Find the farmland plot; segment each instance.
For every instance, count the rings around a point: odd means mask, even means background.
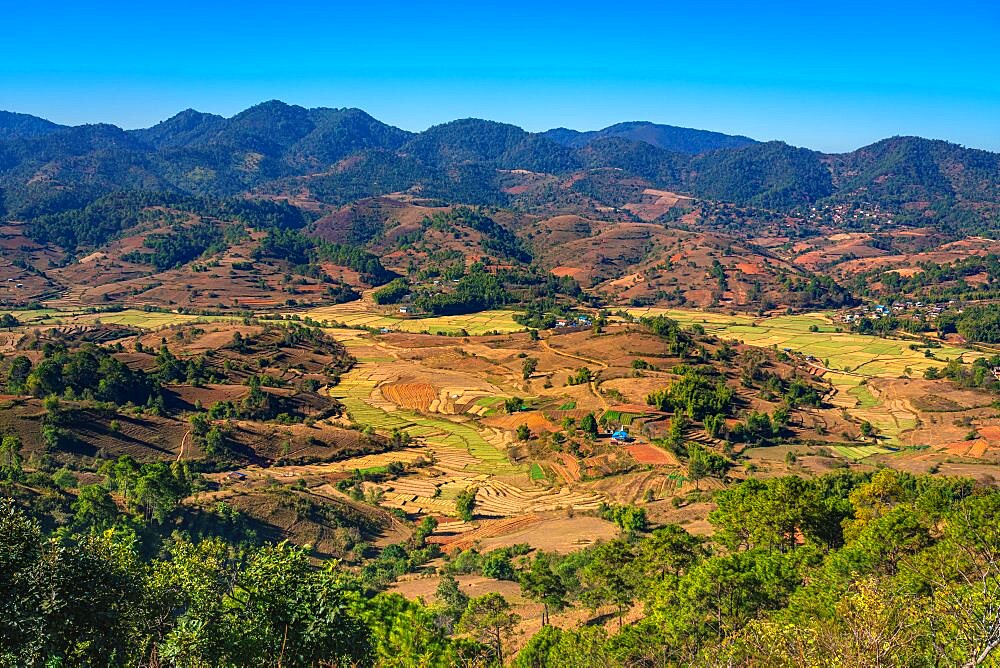
[[[473,457],[475,463],[467,462],[469,466],[477,470],[490,473],[521,473],[522,467],[510,464],[505,454],[488,441],[470,421],[451,420],[426,416],[401,408],[387,399],[380,389],[383,385],[391,386],[397,372],[391,366],[367,361],[363,356],[353,370],[344,375],[338,385],[328,390],[329,394],[343,403],[352,419],[358,423],[371,426],[379,432],[386,434],[395,429],[405,431],[414,437],[420,438],[433,451],[463,450]]]
[[[384,328],[396,331],[416,333],[425,332],[433,334],[457,334],[464,331],[472,337],[491,333],[505,333],[522,331],[526,328],[513,320],[516,312],[508,310],[495,310],[463,315],[420,318],[404,317],[362,301],[356,301],[338,305],[320,307],[298,313],[303,317],[308,317],[320,322],[358,328]]]

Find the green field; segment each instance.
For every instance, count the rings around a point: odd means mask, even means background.
[[[855,397],[858,401],[858,406],[862,408],[871,408],[877,406],[879,402],[865,386],[861,385],[858,385],[848,390],[848,394]]]
[[[877,454],[883,454],[891,452],[889,449],[874,445],[856,446],[834,445],[836,446],[830,446],[832,450],[843,457],[855,461],[859,461]]]
[[[530,470],[530,478],[534,481],[546,480],[546,476],[544,471],[541,466],[537,463],[532,463]]]
[[[607,410],[601,417],[601,421],[605,423],[624,426],[630,426],[635,419],[641,417],[643,414],[622,412],[615,410]]]

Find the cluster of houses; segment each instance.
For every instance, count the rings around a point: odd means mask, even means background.
[[[807,218],[814,222],[830,222],[840,225],[847,223],[856,223],[869,224],[874,223],[891,223],[893,219],[893,213],[882,209],[879,204],[866,204],[862,205],[844,204],[837,204],[812,208]]]
[[[925,305],[923,301],[896,301],[890,305],[884,304],[863,305],[842,315],[841,320],[846,323],[854,322],[865,318],[876,319],[906,313],[920,314],[925,315],[930,319],[935,319],[942,313],[955,307],[955,300],[951,300],[946,304]],[[961,313],[962,309],[958,307],[957,312]]]
[[[577,327],[589,327],[592,325],[592,321],[589,317],[581,315],[575,318],[563,318],[556,320],[555,326],[556,328]]]
[[[7,289],[11,291],[23,289],[25,287],[23,283],[19,282],[14,278],[8,278],[6,281],[7,285]],[[0,298],[0,304],[8,304],[9,299],[5,298]],[[19,301],[15,295],[10,301],[10,303],[19,303]]]

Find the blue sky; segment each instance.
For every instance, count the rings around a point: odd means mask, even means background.
[[[0,43],[0,109],[30,113],[68,124],[105,121],[128,127],[148,126],[188,107],[229,116],[254,103],[274,98],[306,106],[360,107],[385,121],[413,131],[456,118],[475,116],[514,123],[534,132],[556,126],[591,129],[626,120],[643,120],[736,133],[830,151],[846,151],[894,134],[916,134],[1000,152],[1000,2],[851,2],[584,2],[356,2],[240,3],[178,0],[170,3],[79,2],[19,3],[4,8],[5,38]]]

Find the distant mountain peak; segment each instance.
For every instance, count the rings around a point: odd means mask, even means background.
[[[7,111],[0,111],[0,139],[23,138],[30,138],[42,136],[57,131],[66,127],[32,115]]]
[[[626,121],[609,126],[600,130],[583,132],[562,128],[553,129],[541,134],[555,141],[571,148],[580,148],[600,139],[611,137],[619,137],[633,141],[640,141],[671,152],[690,154],[696,154],[723,148],[735,148],[758,143],[749,137],[654,123],[649,121]]]

